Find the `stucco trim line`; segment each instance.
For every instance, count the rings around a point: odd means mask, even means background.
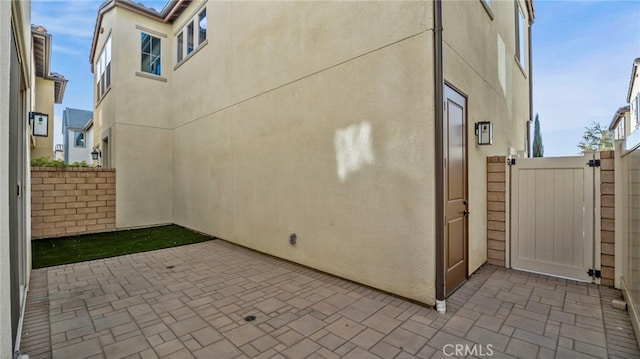
[[[135,74],[137,76],[154,80],[163,82],[167,82],[168,81],[166,78],[159,76],[151,74],[146,73],[144,72],[136,71]]]
[[[208,39],[207,39],[203,42],[195,49],[174,66],[173,70],[175,71],[176,70],[189,59],[195,55],[198,52],[205,46],[208,44]]]
[[[255,94],[243,99],[238,100],[237,102],[229,104],[202,115],[196,118],[187,121],[172,128],[174,130],[198,121],[215,114],[228,110],[228,109],[272,92],[277,91],[285,87],[332,69],[343,65],[355,60],[374,53],[388,47],[402,42],[428,32],[432,30],[425,30],[408,36],[404,38],[355,56],[352,58],[347,59],[303,76],[292,80],[286,83],[279,85],[260,93]]]
[[[166,38],[169,36],[165,34],[155,30],[138,25],[136,25],[136,29],[137,29],[146,33],[150,33],[149,34],[161,37]]]
[[[479,0],[481,4],[482,4],[488,15],[493,22],[494,19],[494,15],[491,9],[489,4],[486,1],[488,0]]]

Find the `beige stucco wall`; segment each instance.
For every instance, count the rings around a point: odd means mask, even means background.
[[[100,143],[108,130],[111,135],[109,153],[112,168],[116,168],[116,227],[121,228],[143,226],[168,223],[172,223],[172,141],[169,123],[174,115],[168,81],[171,77],[171,53],[168,41],[161,36],[162,56],[162,78],[168,82],[136,75],[140,70],[140,30],[135,27],[137,25],[171,37],[171,26],[136,15],[125,9],[115,8],[105,14],[102,23],[104,30],[97,45],[96,61],[109,33],[112,38],[111,89],[97,106],[94,116],[99,124],[94,131],[95,144]]]
[[[428,49],[432,48],[432,35],[424,29],[426,5],[419,3],[208,3],[208,44],[176,70],[172,84],[180,116],[175,116],[174,145],[174,222],[274,255],[428,303],[434,303],[433,240],[433,135],[427,129],[432,121],[432,102],[422,101],[432,93],[432,70]],[[363,136],[360,156],[369,158],[342,179],[337,172],[336,138],[351,132],[353,142]],[[176,23],[178,29],[195,11],[187,12]],[[289,245],[289,234],[295,232],[299,238],[296,246]],[[357,157],[358,145],[350,155]],[[203,92],[211,96],[192,96]],[[187,88],[194,92],[176,90]]]
[[[21,73],[26,81],[25,102],[21,107],[25,114],[29,111],[31,104],[31,76],[30,17],[30,3],[26,1],[14,1],[0,1],[0,53],[4,54],[0,58],[0,87],[0,169],[0,234],[0,359],[13,358],[12,334],[11,301],[12,290],[11,285],[12,268],[11,263],[11,235],[9,227],[9,193],[14,190],[9,188],[9,179],[16,174],[8,172],[9,164],[13,159],[9,158],[9,121],[16,120],[10,117],[10,81],[11,67],[9,54],[13,41],[11,34],[15,35],[18,51],[18,55],[22,60]],[[27,173],[28,169],[29,149],[25,144],[24,150],[26,157],[22,176],[26,183],[21,188],[25,189],[23,202],[25,212],[29,214],[30,208],[29,202],[30,198],[29,188],[30,181]],[[24,284],[28,286],[31,266],[31,255],[30,246],[25,244],[26,262],[19,260],[20,270],[24,270],[26,276]],[[30,241],[30,216],[20,215],[18,221],[24,232],[25,242]],[[26,130],[21,134],[24,138],[24,143],[28,144],[28,135]]]
[[[473,272],[487,260],[486,157],[496,155],[507,155],[509,147],[517,150],[525,150],[526,132],[526,122],[529,118],[528,85],[528,69],[521,70],[515,59],[514,2],[506,1],[491,1],[492,19],[479,1],[443,1],[443,44],[445,81],[467,96],[467,116],[469,192],[469,273]],[[480,121],[493,121],[493,144],[488,146],[480,146],[476,144],[474,124]]]
[[[54,81],[44,79],[39,77],[35,77],[35,107],[34,111],[47,114],[49,115],[48,128],[48,137],[33,136],[35,147],[31,149],[31,158],[38,158],[42,157],[53,158],[53,144],[54,100]]]
[[[101,132],[112,129],[112,163],[117,169],[117,227],[127,227],[172,222],[262,251],[429,304],[435,301],[433,33],[432,2],[211,2],[193,2],[171,27],[116,7],[106,14],[101,25],[114,37],[112,90],[95,109]],[[470,227],[470,273],[486,261],[486,155],[505,154],[508,146],[522,151],[528,114],[528,85],[526,76],[515,63],[514,14],[512,2],[493,2],[494,21],[479,2],[444,2],[445,79],[468,96]],[[207,41],[188,59],[176,67],[175,34],[204,7],[208,10]],[[136,76],[140,61],[140,32],[136,24],[168,36],[162,39],[162,81]],[[494,121],[494,146],[476,147],[473,123],[482,120]],[[295,232],[299,241],[294,247],[288,243],[289,234]]]

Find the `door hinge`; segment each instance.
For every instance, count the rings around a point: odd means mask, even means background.
[[[599,270],[589,269],[587,272],[590,277],[601,278],[601,271]]]
[[[589,167],[600,167],[601,163],[601,160],[599,159],[591,159],[593,160],[589,160],[588,163]]]
[[[516,159],[514,158],[512,159],[507,159],[507,165],[512,166],[516,164]]]

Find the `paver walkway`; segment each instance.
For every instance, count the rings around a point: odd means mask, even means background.
[[[415,358],[448,357],[452,354],[471,354],[478,357],[558,358],[640,358],[640,353],[626,312],[612,308],[609,301],[620,296],[618,290],[485,265],[460,289],[448,299],[448,314],[441,315],[429,308],[347,281],[268,256],[219,240],[191,245],[33,271],[33,279],[24,327],[21,352],[33,358],[212,358]],[[256,320],[246,321],[247,316],[254,316]]]

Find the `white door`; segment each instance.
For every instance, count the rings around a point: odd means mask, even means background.
[[[592,281],[588,271],[595,266],[594,218],[596,213],[596,190],[599,194],[599,171],[587,163],[594,157],[589,156],[569,157],[516,159],[516,163],[511,166],[512,182],[512,239],[511,262],[513,268],[583,281]]]

